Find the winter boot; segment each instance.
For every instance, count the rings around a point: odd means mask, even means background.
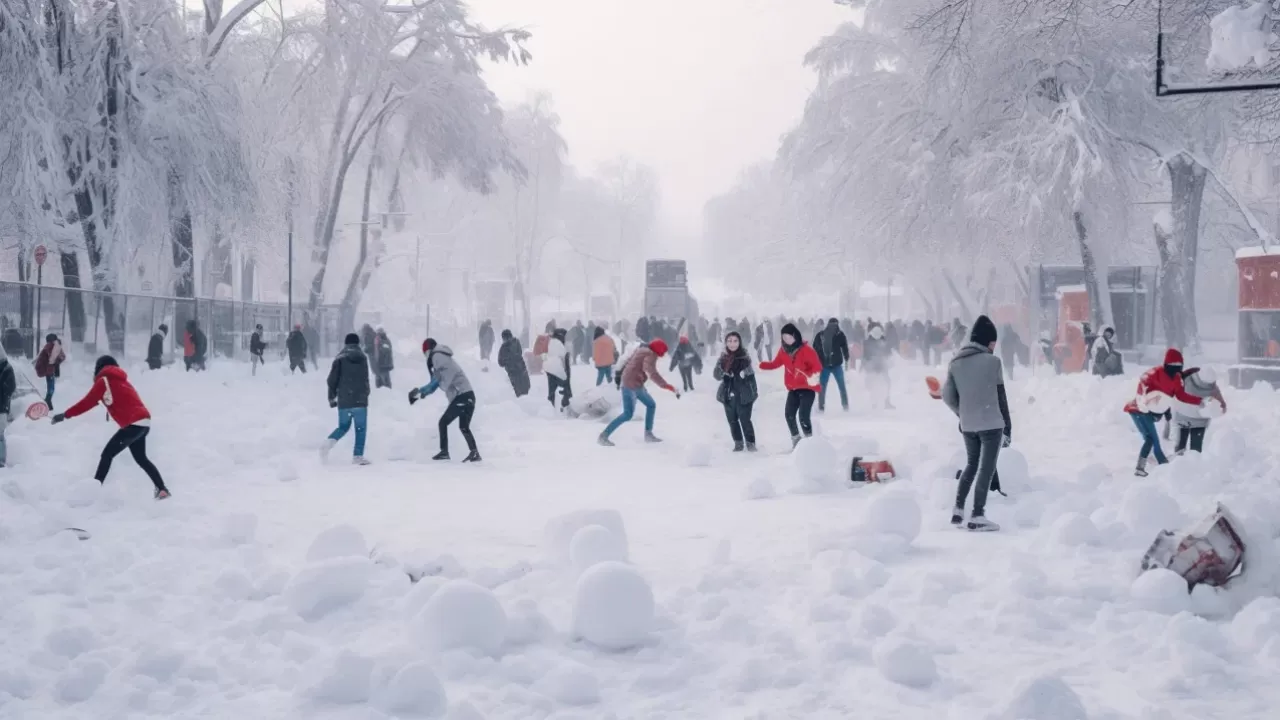
[[[443,450],[438,453],[432,457],[432,460],[441,461],[446,461],[450,460],[450,456],[447,450]]]
[[[664,442],[651,432],[646,432],[645,437],[645,443],[659,443]]]
[[[791,437],[792,443],[793,451],[803,438],[799,435],[795,435]]]
[[[985,516],[980,514],[975,514],[969,520],[967,527],[968,530],[978,532],[991,532],[1000,530],[999,525],[985,518]]]
[[[367,466],[371,464],[369,460],[362,456],[353,456],[352,461],[352,465],[363,466]]]
[[[598,436],[597,443],[598,444],[605,447],[614,447],[615,445],[608,436],[602,433],[602,434]]]
[[[160,500],[167,499],[171,496],[167,489],[157,489],[154,494],[154,500]]]
[[[1145,469],[1147,458],[1141,456],[1138,460],[1134,475],[1138,477],[1147,477],[1148,473]]]
[[[743,442],[735,442],[733,452],[743,452],[745,447]]]
[[[747,452],[754,453],[758,451],[756,444],[753,442],[746,443],[746,448]]]
[[[953,509],[951,517],[951,524],[958,528],[962,527],[964,523],[964,508],[958,506]]]
[[[321,461],[323,462],[327,461],[331,449],[336,445],[337,441],[331,438],[326,438],[320,449],[320,453]]]
[[[471,450],[470,452],[462,462],[464,463],[477,462],[481,462],[481,457],[477,450]]]

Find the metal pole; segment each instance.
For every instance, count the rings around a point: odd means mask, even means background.
[[[42,275],[43,265],[41,262],[37,269],[36,307],[35,324],[35,335],[33,339],[32,350],[36,348],[41,347],[40,334],[41,329],[40,325],[42,302]]]
[[[288,299],[287,303],[288,321],[287,320],[288,329],[292,329],[293,325],[293,318],[292,314],[293,302],[293,233],[291,228],[288,233]]]

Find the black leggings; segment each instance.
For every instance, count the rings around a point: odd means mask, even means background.
[[[475,452],[477,448],[474,437],[470,430],[470,422],[474,412],[476,399],[474,392],[468,391],[458,395],[452,400],[440,419],[438,424],[441,452],[448,453],[448,426],[457,418],[459,427],[470,451]]]
[[[687,392],[693,390],[693,369],[691,365],[687,367],[682,365],[683,366],[679,366],[679,371],[682,381],[683,387],[683,391]]]
[[[732,438],[736,444],[744,441],[753,445],[756,441],[753,423],[751,419],[753,404],[741,404],[732,399],[724,405],[726,417],[730,427]]]
[[[562,388],[562,398],[561,407],[567,407],[572,397],[572,391],[568,379],[561,379],[553,374],[547,373],[548,385],[548,398],[553,406],[556,404],[556,392],[557,388]]]
[[[812,436],[811,412],[816,396],[815,391],[806,389],[789,390],[785,407],[786,422],[793,438],[799,437],[802,431],[805,437]],[[797,412],[799,416],[799,427],[797,427]]]
[[[1179,428],[1178,430],[1178,438],[1176,446],[1176,451],[1181,452],[1186,450],[1189,442],[1191,451],[1202,452],[1203,443],[1207,428]]]
[[[112,437],[104,448],[94,477],[101,483],[104,483],[110,469],[113,459],[127,448],[138,466],[144,470],[153,483],[157,491],[166,489],[164,483],[158,470],[146,455],[146,437],[149,433],[149,426],[130,425],[121,429]]]

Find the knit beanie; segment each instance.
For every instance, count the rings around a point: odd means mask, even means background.
[[[979,345],[986,347],[992,343],[997,341],[998,336],[996,327],[992,321],[985,315],[980,315],[974,323],[970,336],[970,341]]]
[[[361,341],[359,336],[355,333],[348,333],[344,339],[344,345],[359,345]]]

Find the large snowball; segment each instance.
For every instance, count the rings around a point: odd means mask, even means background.
[[[863,528],[871,532],[896,536],[909,543],[918,537],[922,524],[922,511],[916,497],[907,490],[890,490],[880,494],[868,505],[863,517]]]
[[[1142,573],[1131,585],[1131,595],[1138,604],[1151,611],[1167,614],[1174,614],[1190,609],[1190,598],[1186,580],[1171,570],[1163,568],[1156,568]]]
[[[619,562],[607,561],[595,565],[582,574],[577,583],[572,612],[572,626],[574,634],[603,649],[620,650],[633,647],[643,642],[653,626],[655,607],[653,592],[645,578],[632,566]]]
[[[1143,399],[1148,412],[1159,415],[1163,414],[1169,410],[1172,404],[1172,398],[1166,394],[1158,391],[1154,391],[1146,394]]]
[[[611,531],[600,525],[589,525],[580,529],[574,534],[570,544],[570,558],[574,570],[580,574],[592,566],[601,562],[610,561],[626,562],[628,554],[624,539],[620,538]]]
[[[1042,675],[1021,680],[1015,686],[1002,712],[999,716],[1000,720],[1088,720],[1088,714],[1079,695],[1058,675]]]
[[[828,492],[847,487],[847,482],[844,478],[847,473],[847,467],[842,468],[837,451],[825,438],[811,437],[801,440],[792,454],[793,465],[801,482],[797,489],[801,492]]]
[[[770,478],[766,475],[762,475],[755,479],[744,488],[743,497],[749,500],[765,499],[775,497],[776,491]]]
[[[576,511],[555,517],[548,521],[544,529],[544,547],[551,559],[562,564],[570,564],[572,539],[579,529],[589,525],[598,525],[607,529],[621,540],[623,547],[627,547],[627,536],[621,516],[617,510],[609,509],[591,509]]]
[[[447,696],[444,687],[430,666],[422,662],[414,662],[400,669],[379,696],[379,703],[386,712],[399,716],[424,717],[430,718],[442,716],[447,709]]]
[[[933,655],[919,645],[895,638],[882,641],[875,646],[873,656],[877,668],[885,678],[892,682],[914,688],[922,688],[930,686],[939,676]]]
[[[308,621],[314,621],[334,611],[350,605],[362,597],[368,586],[373,573],[373,564],[365,557],[340,557],[316,563],[305,568],[291,578],[283,591],[284,600],[289,608]]]
[[[999,475],[1002,488],[1007,492],[1014,489],[1027,488],[1030,484],[1030,475],[1029,464],[1024,454],[1017,447],[1002,448],[997,458],[997,471]]]
[[[706,467],[711,465],[712,457],[712,446],[707,443],[696,443],[688,447],[686,455],[686,464],[690,467]]]
[[[417,617],[417,625],[422,641],[432,649],[471,648],[493,656],[499,651],[506,635],[507,616],[501,604],[493,592],[470,581],[458,579],[447,582],[432,594]]]
[[[339,525],[330,528],[318,534],[309,547],[306,556],[307,562],[315,562],[333,558],[353,556],[368,557],[368,548],[362,533],[351,525]]]

